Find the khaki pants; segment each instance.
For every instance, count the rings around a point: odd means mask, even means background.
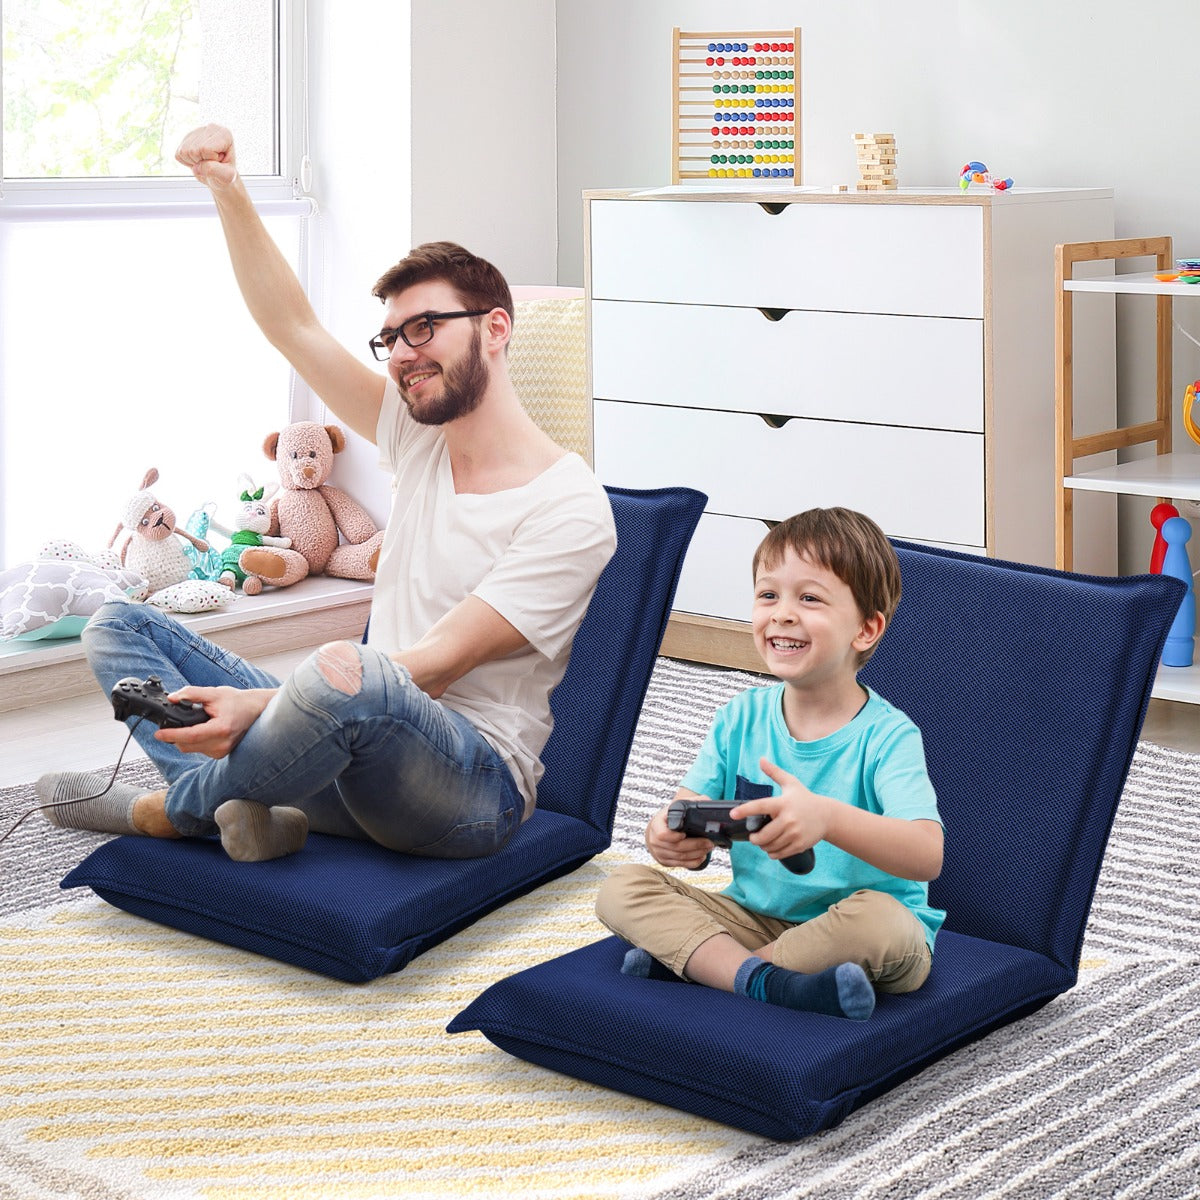
[[[753,913],[721,894],[694,886],[656,867],[626,864],[614,870],[600,889],[595,910],[600,921],[616,935],[641,948],[682,977],[688,959],[698,946],[716,934],[727,933],[752,953],[774,941],[773,962],[786,969],[813,974],[845,962],[858,963],[879,991],[901,993],[917,990],[929,975],[931,959],[922,924],[903,904],[885,893],[860,889],[816,918],[798,925]]]

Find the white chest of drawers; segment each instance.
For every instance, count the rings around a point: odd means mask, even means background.
[[[1112,191],[1020,189],[1005,194],[937,192],[838,195],[800,190],[740,193],[664,189],[656,192],[585,192],[588,320],[595,469],[603,483],[635,487],[687,484],[708,493],[709,502],[684,568],[666,650],[684,657],[754,667],[745,629],[751,598],[750,560],[768,525],[807,507],[845,505],[871,514],[891,536],[1052,566],[1054,558],[1054,481],[1053,253],[1056,243],[1112,237]],[[1112,404],[1111,388],[1097,387],[1090,400],[1102,412]],[[1080,543],[1111,546],[1102,531]]]

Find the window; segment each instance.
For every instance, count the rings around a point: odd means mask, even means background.
[[[268,0],[162,0],[6,0],[3,9],[3,175],[7,180],[142,178],[187,175],[173,160],[173,151],[187,130],[215,118],[237,130],[240,165],[248,176],[278,174],[276,6]]]
[[[230,525],[241,472],[262,481],[275,476],[260,447],[267,434],[293,419],[295,379],[244,312],[208,193],[173,161],[182,134],[211,119],[233,128],[240,167],[277,243],[304,279],[312,205],[292,178],[302,134],[291,92],[302,87],[302,30],[294,30],[300,4],[260,0],[3,0],[0,231],[0,567],[33,557],[43,541],[66,538],[95,553],[109,544],[126,503],[151,465],[162,475],[153,491],[184,520],[210,500]]]

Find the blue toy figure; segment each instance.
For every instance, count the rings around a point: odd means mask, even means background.
[[[1175,516],[1168,519],[1162,524],[1161,533],[1167,544],[1162,567],[1162,574],[1175,576],[1186,584],[1187,591],[1168,633],[1162,657],[1163,666],[1190,667],[1193,662],[1196,615],[1193,577],[1186,545],[1191,536],[1191,526],[1186,518]]]

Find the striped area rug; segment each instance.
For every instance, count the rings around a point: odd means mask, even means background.
[[[140,921],[85,894],[56,892],[57,877],[96,839],[53,831],[35,817],[0,849],[5,908],[0,920],[0,1197],[96,1200],[424,1197],[753,1199],[770,1197],[879,1198],[1200,1197],[1200,977],[1200,759],[1144,744],[1137,754],[1097,896],[1079,985],[1037,1014],[950,1057],[816,1138],[779,1144],[566,1078],[511,1058],[474,1033],[451,1037],[442,1032],[451,1017],[493,979],[602,936],[590,910],[602,874],[618,862],[644,858],[640,830],[689,763],[715,707],[757,677],[660,660],[628,771],[613,848],[578,871],[496,912],[392,976],[362,986],[346,985]],[[0,794],[3,827],[30,792]],[[708,876],[719,887],[729,867],[718,859]]]

